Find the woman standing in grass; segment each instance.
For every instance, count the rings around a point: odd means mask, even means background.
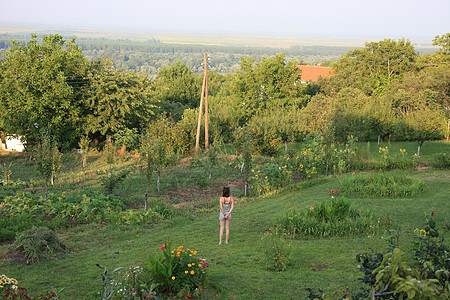
[[[220,234],[219,245],[223,244],[222,243],[222,240],[224,228],[225,225],[226,231],[226,239],[225,243],[228,244],[229,236],[229,230],[230,222],[232,218],[231,213],[233,211],[234,205],[234,201],[232,196],[230,196],[230,188],[228,187],[224,187],[222,196],[220,199],[220,212],[219,216],[220,224]]]

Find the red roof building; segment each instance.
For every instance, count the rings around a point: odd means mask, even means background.
[[[301,78],[302,82],[317,82],[319,78],[320,77],[325,78],[331,76],[335,74],[335,70],[329,67],[314,66],[306,65],[300,65],[298,66],[301,71]]]

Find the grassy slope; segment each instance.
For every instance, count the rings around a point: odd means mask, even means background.
[[[71,251],[63,258],[29,266],[15,264],[8,260],[0,260],[0,272],[15,278],[35,296],[39,293],[48,289],[58,290],[64,288],[61,293],[62,299],[93,299],[100,288],[100,277],[101,271],[95,264],[110,264],[113,251],[120,251],[113,262],[113,266],[142,265],[148,255],[169,238],[173,246],[182,245],[196,250],[212,264],[209,271],[211,281],[223,298],[233,295],[240,299],[257,299],[276,298],[281,299],[300,298],[306,294],[302,289],[306,287],[331,289],[355,286],[360,275],[356,268],[355,255],[370,248],[383,249],[385,244],[381,237],[371,237],[363,236],[351,238],[309,239],[296,240],[292,242],[295,251],[292,265],[284,272],[275,273],[268,270],[261,240],[264,231],[274,224],[279,216],[291,208],[304,209],[330,198],[330,189],[339,189],[339,178],[331,177],[314,186],[263,198],[255,199],[245,202],[238,200],[232,223],[230,245],[226,246],[218,246],[218,215],[215,213],[176,219],[146,228],[132,228],[112,226],[88,225],[73,228],[59,232],[61,237]],[[430,188],[426,196],[413,199],[363,199],[353,198],[352,203],[359,208],[374,208],[379,215],[389,213],[400,230],[402,244],[407,244],[411,239],[414,228],[423,226],[425,214],[435,211],[438,224],[442,225],[450,219],[450,192],[448,188],[450,181],[450,171],[438,171],[430,169],[420,172],[408,172],[411,176],[427,180]],[[4,252],[9,245],[0,245],[0,253]],[[326,266],[321,271],[317,270],[319,265]]]

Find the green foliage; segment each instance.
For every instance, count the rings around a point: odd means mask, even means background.
[[[152,299],[159,300],[154,291],[155,285],[153,284],[149,286],[145,283],[146,279],[140,266],[130,266],[127,268],[117,268],[111,271],[110,268],[98,266],[103,269],[102,280],[102,290],[99,297],[103,300],[110,299]]]
[[[406,149],[399,149],[399,153],[392,155],[388,146],[384,147],[379,147],[378,153],[381,160],[374,162],[369,162],[369,167],[380,170],[405,169],[411,169],[418,166],[419,162],[417,154],[410,156],[407,155]]]
[[[439,153],[434,156],[434,159],[433,166],[440,169],[449,169],[450,167],[450,155],[446,153]]]
[[[288,155],[284,157],[285,161],[284,163],[291,169],[295,171],[302,177],[305,179],[311,179],[312,177],[320,172],[323,172],[325,168],[325,157],[324,152],[325,148],[324,139],[322,135],[319,134],[315,135],[307,135],[300,151],[295,158]]]
[[[275,191],[289,184],[291,180],[292,174],[285,165],[281,165],[273,161],[265,164],[258,169],[253,170],[253,174],[250,178],[250,182],[252,183],[252,187],[257,195],[262,195],[271,192]]]
[[[7,188],[9,188],[10,182],[10,177],[12,173],[12,168],[11,170],[12,164],[12,162],[11,161],[8,165],[5,163],[0,164],[0,171],[3,178],[2,182],[2,185],[6,185]]]
[[[292,257],[292,247],[290,243],[286,240],[282,231],[275,227],[276,228],[270,228],[264,235],[262,239],[263,243],[264,251],[268,264],[270,270],[275,271],[285,271],[289,264]]]
[[[66,251],[66,247],[62,244],[55,232],[51,230],[46,227],[36,227],[24,232],[16,238],[15,247],[23,249],[27,263],[36,263],[43,259],[48,259],[54,257],[60,253],[64,253]]]
[[[81,49],[77,47],[73,39],[68,42],[59,34],[43,36],[40,43],[37,35],[33,34],[27,43],[13,42],[13,46],[6,55],[6,59],[1,63],[0,98],[0,116],[6,132],[23,135],[29,146],[38,139],[39,133],[37,126],[43,128],[47,127],[53,128],[55,140],[65,151],[75,146],[84,126],[85,117],[83,114],[87,109],[88,104],[86,95],[81,88],[86,87],[89,83],[86,77],[90,64],[82,54]]]
[[[364,48],[358,48],[348,52],[340,58],[339,62],[335,65],[336,75],[329,78],[329,82],[334,90],[349,87],[353,87],[358,89],[369,95],[382,95],[389,84],[393,79],[413,69],[414,63],[418,58],[418,54],[409,40],[402,39],[396,40],[387,39],[377,42],[367,42]]]
[[[169,66],[159,69],[158,76],[155,81],[155,98],[160,101],[159,105],[160,113],[163,117],[171,117],[176,121],[180,120],[185,109],[191,108],[195,108],[198,104],[201,91],[201,81],[200,77],[193,74],[187,67],[187,66],[178,61],[177,62]]]
[[[102,61],[98,61],[92,68],[91,74],[89,74],[89,79],[94,83],[88,91],[89,107],[89,114],[85,116],[86,120],[85,131],[92,134],[103,137],[118,134],[119,136],[124,132],[134,131],[140,134],[145,125],[150,121],[155,109],[151,95],[150,79],[147,76],[131,72],[120,70],[115,70],[108,62]]]
[[[62,154],[59,152],[57,143],[48,130],[44,130],[41,137],[41,141],[38,143],[35,156],[38,164],[38,168],[41,175],[45,181],[46,189],[46,194],[48,194],[48,183],[51,179],[52,184],[54,184],[54,180],[56,173],[62,166],[61,160]]]
[[[101,184],[103,189],[106,194],[112,194],[115,188],[116,188],[121,184],[123,183],[130,173],[132,171],[129,169],[123,169],[123,170],[108,172],[108,174],[103,176],[101,179]]]
[[[160,248],[160,250],[149,256],[148,262],[144,269],[151,281],[158,284],[157,290],[163,293],[166,292],[177,292],[181,290],[189,292],[201,287],[205,283],[206,277],[206,270],[209,266],[209,264],[206,260],[199,258],[196,251],[185,247],[181,245],[178,247],[171,250],[170,244],[163,244]]]
[[[114,164],[115,154],[116,148],[114,142],[111,137],[112,136],[108,136],[106,139],[105,145],[104,146],[103,153],[102,153],[105,157],[106,162],[109,164],[110,168],[111,169],[113,162]]]
[[[234,100],[234,105],[237,115],[239,125],[241,126],[248,122],[256,113],[263,113],[268,108],[275,107],[294,107],[301,108],[306,102],[308,97],[305,93],[305,87],[300,82],[300,73],[298,70],[298,63],[292,60],[287,62],[283,53],[270,58],[263,57],[259,63],[255,63],[255,60],[249,57],[243,57],[241,60],[241,70],[237,72],[233,79],[231,90]]]
[[[426,187],[426,183],[421,180],[415,179],[402,175],[378,174],[364,175],[355,174],[342,178],[340,182],[343,192],[349,195],[353,195],[359,197],[411,197],[423,195],[427,189]]]
[[[340,197],[336,198],[333,196],[331,202],[321,202],[317,207],[311,206],[307,212],[303,211],[299,212],[292,210],[287,213],[279,219],[280,227],[292,235],[320,237],[343,236],[348,236],[361,234],[372,235],[383,229],[391,225],[389,219],[384,220],[376,218],[372,211],[361,212],[351,208],[351,204],[346,198]]]
[[[90,146],[90,144],[91,140],[87,137],[89,136],[83,136],[80,140],[79,144],[78,145],[81,151],[82,159],[82,167],[85,168],[87,167],[87,157],[89,152]]]
[[[124,128],[119,130],[115,133],[113,137],[114,137],[115,144],[120,147],[125,146],[128,151],[132,151],[137,149],[140,143],[140,136],[138,130],[135,128],[130,129],[128,128]]]
[[[34,226],[39,227],[47,227],[51,229],[55,229],[68,226],[68,220],[60,217],[55,217],[50,220],[34,216],[29,213],[25,212],[17,215],[5,217],[0,210],[0,216],[2,216],[0,219],[0,242],[11,241],[15,239],[18,233],[20,233],[30,229]]]

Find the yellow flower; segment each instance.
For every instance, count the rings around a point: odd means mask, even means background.
[[[188,271],[186,269],[185,274],[188,274]]]
[[[192,265],[190,264],[188,264],[189,269]]]
[[[303,166],[304,165],[300,164],[300,168],[303,168]]]
[[[201,268],[202,268],[202,264],[197,265]]]
[[[190,273],[192,275],[194,275],[195,273],[192,269]]]
[[[174,276],[172,276],[172,280],[175,280],[176,277]]]
[[[419,230],[417,227],[414,231],[414,233],[417,233]]]
[[[420,232],[421,235],[426,236],[426,231],[423,229],[421,229]]]

